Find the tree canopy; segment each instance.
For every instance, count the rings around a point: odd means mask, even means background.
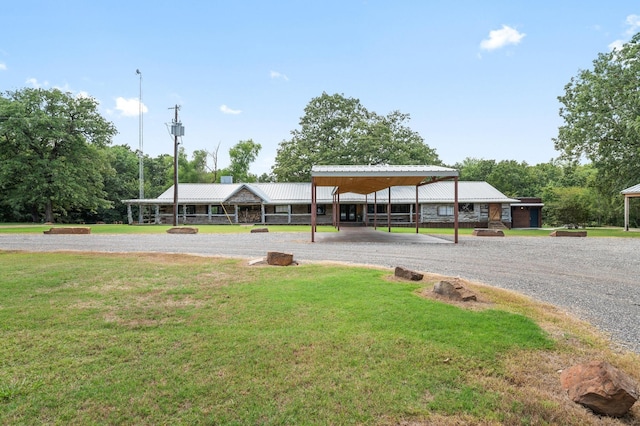
[[[115,127],[98,113],[96,101],[92,98],[72,96],[57,89],[46,90],[26,88],[18,91],[8,92],[0,98],[0,189],[2,202],[21,214],[30,213],[34,220],[44,214],[45,221],[53,222],[55,213],[65,215],[71,211],[84,209],[93,211],[110,204],[103,189],[104,185],[103,177],[111,168],[104,150],[116,133]]]
[[[580,71],[565,87],[565,94],[557,99],[562,103],[560,114],[565,123],[559,128],[558,136],[554,139],[555,147],[565,158],[575,161],[585,158],[591,161],[598,171],[601,190],[608,188],[610,192],[618,193],[622,189],[640,182],[640,32],[620,49],[616,49],[608,53],[601,53],[593,62],[593,69]]]
[[[348,98],[340,94],[329,95],[325,92],[320,96],[312,99],[305,108],[303,117],[299,120],[300,128],[291,132],[292,138],[280,143],[272,171],[278,181],[311,181],[310,171],[313,165],[402,164],[441,164],[436,152],[426,144],[421,136],[407,126],[410,116],[397,111],[381,116],[366,109],[358,99]]]

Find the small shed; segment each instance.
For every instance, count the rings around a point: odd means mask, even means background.
[[[518,197],[519,203],[511,203],[512,228],[538,228],[542,227],[542,209],[544,205],[542,202],[541,198],[525,197]]]
[[[629,230],[629,208],[630,198],[640,197],[640,184],[627,188],[621,191],[625,198],[624,201],[624,230],[627,231]]]

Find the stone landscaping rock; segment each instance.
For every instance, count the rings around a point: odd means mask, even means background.
[[[488,229],[474,229],[473,233],[471,234],[474,236],[480,236],[499,237],[504,237],[504,233],[502,230]]]
[[[267,262],[269,265],[284,266],[290,266],[293,262],[293,254],[290,254],[278,252],[267,252]]]
[[[396,267],[395,270],[394,275],[397,277],[413,281],[419,281],[423,279],[424,275],[415,271],[410,270],[402,267]]]
[[[254,228],[250,230],[250,233],[262,233],[269,232],[268,228]]]
[[[190,227],[171,227],[173,228],[169,228],[166,232],[172,234],[197,234],[198,232],[198,228]]]
[[[47,231],[43,231],[44,234],[91,234],[91,228],[87,227],[58,227],[56,228],[51,228]]]
[[[587,231],[567,231],[558,230],[551,232],[550,236],[555,237],[586,237],[587,235]]]
[[[596,413],[614,417],[620,417],[625,415],[638,399],[638,388],[634,380],[622,371],[603,361],[592,361],[588,363],[576,365],[563,371],[560,377],[561,385],[568,393],[569,399],[590,409]]]
[[[464,287],[461,283],[457,282],[445,281],[440,281],[434,285],[433,292],[440,295],[452,300],[468,302],[466,301],[477,301],[477,296],[471,291]]]

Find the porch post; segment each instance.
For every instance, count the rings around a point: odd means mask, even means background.
[[[458,207],[458,179],[457,175],[454,179],[454,243],[458,244],[458,227],[459,223],[458,218],[459,220]]]
[[[377,190],[374,194],[374,230],[377,230]]]
[[[265,215],[265,207],[263,203],[261,203],[261,223],[264,224],[265,224],[266,220]]]
[[[315,242],[316,212],[317,214],[316,197],[316,185],[315,178],[312,178],[311,192],[311,242]]]
[[[155,224],[159,224],[161,223],[160,216],[160,206],[156,204],[155,207]]]
[[[625,231],[629,231],[629,198],[631,198],[627,195],[625,195],[624,202],[624,229]]]
[[[234,206],[234,211],[235,211],[234,215],[234,219],[236,224],[239,223],[239,208],[237,204],[235,205]]]
[[[292,220],[292,207],[290,203],[288,206],[288,224],[291,224]]]
[[[389,187],[388,190],[388,198],[387,213],[388,231],[390,234],[391,230],[391,187]]]
[[[130,226],[133,222],[132,211],[131,204],[127,204],[127,211],[128,223]]]
[[[341,218],[340,213],[340,194],[338,191],[337,196],[337,229],[339,232],[340,228],[340,222]]]
[[[419,187],[420,186],[416,185],[416,190],[415,195],[416,193],[415,206],[415,219],[416,229],[416,233],[419,233],[419,220],[418,216],[419,202],[418,195],[419,191]]]
[[[363,218],[364,226],[367,227],[368,217],[368,195],[365,195],[365,204],[363,214]]]

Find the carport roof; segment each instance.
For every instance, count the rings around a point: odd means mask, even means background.
[[[426,181],[430,178],[453,178],[458,176],[458,171],[451,168],[429,165],[370,165],[364,166],[328,165],[326,166],[313,166],[311,173],[313,183],[318,186],[334,186],[336,193],[345,193],[349,192],[361,194],[369,194],[387,188],[395,186],[418,185]]]

